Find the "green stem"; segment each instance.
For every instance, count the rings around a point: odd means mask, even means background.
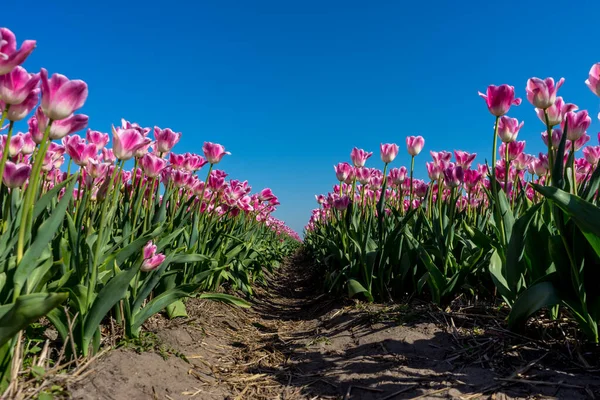
[[[414,161],[415,156],[412,156],[411,159],[410,181],[410,186],[409,205],[409,209],[413,208],[412,207],[413,193],[413,181]]]
[[[552,149],[552,127],[550,124],[549,117],[547,109],[544,110],[544,111],[546,127],[547,127],[547,137],[548,157],[551,185],[552,183],[553,186],[555,177],[552,176],[552,172],[554,163],[554,157]]]
[[[575,161],[575,142],[573,139],[571,142],[572,162],[571,167],[572,171],[573,189],[573,194],[576,195],[578,193],[576,176]]]
[[[5,167],[6,161],[8,160],[10,141],[12,137],[14,123],[15,122],[11,121],[10,122],[5,148],[4,148],[2,153],[2,157],[0,161],[0,187],[2,186],[3,180],[3,175]],[[0,126],[1,128],[1,124],[0,122]]]
[[[22,212],[17,245],[17,250],[16,261],[18,265],[23,257],[25,242],[25,233],[29,226],[28,222],[30,213],[31,212],[37,191],[37,186],[39,182],[40,173],[49,144],[50,143],[49,136],[53,120],[49,119],[39,150],[36,155],[30,176],[30,180],[25,193],[25,199],[23,203],[23,212]],[[15,291],[15,296],[19,296],[18,295]]]

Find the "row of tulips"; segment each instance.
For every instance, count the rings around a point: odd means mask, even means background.
[[[413,177],[415,158],[421,153],[425,143],[422,137],[407,137],[406,142],[411,167],[388,168],[398,155],[399,147],[395,144],[381,144],[380,151],[383,170],[364,166],[373,153],[354,148],[350,156],[352,164],[344,162],[334,167],[338,183],[329,194],[316,196],[319,207],[314,210],[306,228],[305,244],[323,268],[327,289],[338,292],[344,290],[351,296],[361,295],[371,300],[385,300],[423,293],[427,287],[432,300],[438,304],[450,301],[460,294],[491,298],[498,296],[510,307],[509,325],[515,329],[521,329],[531,315],[545,307],[555,319],[562,313],[576,320],[584,334],[593,342],[599,341],[600,295],[596,283],[600,277],[600,204],[598,193],[600,185],[600,146],[591,144],[587,130],[592,122],[588,112],[564,101],[556,93],[565,80],[531,78],[527,83],[526,95],[546,129],[541,136],[547,150],[534,156],[525,152],[526,142],[517,140],[523,123],[507,115],[511,107],[521,104],[512,85],[489,86],[486,94],[480,93],[495,120],[491,164],[474,164],[476,155],[460,151],[430,151],[432,160],[426,163],[429,180],[425,181]],[[592,67],[586,84],[595,95],[600,96],[600,62]]]
[[[12,390],[18,358],[13,356],[27,338],[22,331],[43,316],[54,326],[74,357],[96,353],[102,344],[101,324],[109,317],[121,325],[127,337],[138,337],[144,321],[165,308],[170,316],[185,315],[185,298],[195,295],[244,305],[246,301],[214,291],[225,284],[248,295],[252,295],[252,285],[264,277],[263,270],[272,268],[299,245],[299,237],[271,214],[280,203],[269,188],[253,194],[248,182],[227,178],[227,173],[215,168],[228,153],[222,145],[205,142],[201,154],[171,152],[182,136],[170,129],[148,128],[123,120],[121,125],[112,128],[112,147],[108,147],[111,135],[88,129],[83,137],[75,133],[87,128],[88,117],[77,112],[85,103],[88,93],[87,83],[56,74],[49,77],[46,70],[31,75],[20,65],[35,48],[35,41],[26,41],[18,50],[14,34],[6,28],[0,28],[0,155],[0,389]],[[15,132],[16,123],[29,117],[26,133]]]

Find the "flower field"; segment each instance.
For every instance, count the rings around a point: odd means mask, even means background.
[[[380,153],[383,170],[365,166],[373,153],[354,148],[350,155],[352,163],[342,162],[334,167],[338,183],[329,194],[315,196],[320,208],[314,209],[307,227],[305,243],[322,268],[327,290],[379,301],[422,295],[439,305],[445,305],[460,295],[503,302],[510,308],[508,326],[515,330],[522,328],[529,318],[543,308],[548,308],[553,319],[564,317],[576,321],[580,332],[592,343],[599,342],[600,298],[597,283],[600,276],[600,213],[598,191],[600,184],[600,146],[591,144],[587,130],[591,123],[590,114],[556,95],[564,80],[530,78],[526,85],[526,97],[546,129],[541,136],[548,151],[533,155],[525,153],[526,142],[517,140],[523,123],[507,115],[512,107],[522,104],[511,85],[489,86],[485,94],[480,93],[495,123],[491,139],[490,163],[473,165],[476,156],[459,150],[430,152],[432,160],[426,163],[429,179],[425,181],[413,178],[414,162],[426,145],[421,136],[405,138],[411,167],[391,168],[400,149],[396,144],[381,144]],[[596,96],[600,96],[600,63],[593,66],[585,83]]]
[[[429,152],[431,159],[426,164],[428,179],[418,179],[415,168],[427,146],[423,136],[406,137],[407,166],[398,166],[400,146],[393,143],[381,144],[379,168],[371,168],[373,152],[352,148],[349,161],[334,165],[336,182],[329,194],[319,194],[302,238],[273,214],[281,203],[270,188],[253,190],[248,181],[233,179],[219,166],[232,156],[221,143],[203,142],[201,154],[177,151],[182,134],[169,128],[145,127],[124,119],[111,127],[88,127],[89,116],[79,113],[88,98],[88,84],[45,69],[31,74],[22,65],[37,46],[34,40],[19,41],[7,27],[0,30],[0,399],[16,398],[29,383],[34,397],[41,393],[49,367],[55,373],[86,363],[118,341],[142,344],[150,323],[201,313],[207,303],[235,307],[236,329],[219,313],[222,332],[213,333],[222,349],[234,342],[238,352],[233,367],[206,370],[225,382],[234,372],[247,377],[230,380],[238,399],[248,391],[272,399],[270,389],[281,385],[283,394],[294,380],[304,390],[308,385],[286,369],[299,350],[330,339],[322,335],[303,342],[306,331],[326,332],[328,321],[316,316],[321,298],[360,300],[353,314],[372,318],[368,307],[380,307],[376,317],[387,322],[386,309],[397,318],[415,317],[402,308],[416,298],[421,302],[419,310],[442,310],[457,299],[486,304],[507,312],[506,327],[526,340],[525,326],[542,313],[548,321],[567,321],[578,344],[599,344],[600,300],[600,138],[588,132],[593,116],[557,95],[565,80],[530,78],[525,85],[525,98],[538,118],[545,151],[529,155],[519,133],[524,123],[508,115],[512,107],[525,107],[512,85],[490,86],[480,95],[493,123],[489,155],[471,154],[461,150]],[[331,354],[323,351],[307,369],[339,371],[348,360],[326,361]],[[592,66],[585,81],[592,99],[600,96],[600,63]],[[430,339],[444,345],[441,329],[423,329]],[[258,286],[273,302],[267,306],[255,297]],[[272,361],[268,374],[249,367]],[[381,339],[382,357],[391,355],[382,342],[394,339],[370,333]],[[349,344],[333,334],[342,355]],[[243,314],[255,303],[264,308],[256,314]],[[403,326],[394,326],[395,331],[415,335]],[[245,379],[264,382],[252,389]],[[320,293],[313,302],[308,301],[317,286]],[[249,359],[269,347],[258,361]],[[347,313],[339,308],[330,319]],[[278,337],[282,331],[291,334],[285,340]],[[436,371],[438,360],[427,367]],[[281,348],[292,342],[295,349]]]
[[[227,179],[228,174],[216,167],[228,153],[222,145],[204,142],[202,155],[173,152],[182,134],[169,129],[147,128],[125,120],[109,134],[87,128],[88,116],[77,113],[88,97],[87,83],[43,70],[30,74],[20,65],[36,47],[36,41],[25,40],[19,48],[14,34],[6,28],[0,28],[0,125],[1,129],[0,194],[0,392],[9,397],[16,392],[18,370],[37,337],[29,335],[31,325],[43,317],[58,333],[63,343],[69,343],[64,359],[92,356],[104,345],[103,324],[109,319],[121,327],[125,338],[137,338],[146,319],[165,309],[170,317],[186,315],[184,299],[192,296],[248,306],[243,299],[218,292],[223,285],[251,297],[254,283],[263,281],[265,270],[271,270],[299,246],[299,237],[271,214],[280,203],[269,188],[254,193],[247,181]],[[17,132],[20,121],[27,122],[28,132]],[[84,138],[75,132],[85,132]]]

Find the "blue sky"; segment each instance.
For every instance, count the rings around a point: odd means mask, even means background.
[[[398,142],[402,150],[394,166],[409,164],[404,142],[407,135],[425,136],[425,150],[417,159],[417,176],[426,177],[424,163],[430,159],[428,151],[462,149],[490,159],[493,121],[477,91],[484,91],[488,84],[514,84],[519,97],[525,98],[525,83],[530,76],[567,78],[559,94],[589,111],[595,119],[589,132],[596,145],[600,101],[583,83],[592,64],[600,61],[598,26],[599,2],[592,0],[565,3],[554,0],[544,2],[424,1],[194,1],[10,1],[2,7],[2,24],[15,32],[18,40],[36,39],[39,46],[23,66],[32,71],[43,67],[89,83],[89,98],[81,112],[89,115],[91,128],[108,132],[122,117],[145,126],[169,127],[184,134],[175,152],[200,152],[203,141],[221,142],[233,154],[218,165],[234,178],[247,179],[256,190],[270,186],[283,203],[276,215],[300,233],[315,203],[314,194],[328,192],[335,181],[332,165],[348,159],[353,145],[376,152],[367,166],[381,166],[377,152],[381,142]],[[521,106],[512,109],[510,115],[526,122],[519,139],[528,140],[527,153],[542,151],[539,133],[544,129],[527,100]]]

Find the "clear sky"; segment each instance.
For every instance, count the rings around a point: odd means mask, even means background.
[[[89,83],[89,98],[82,111],[90,116],[90,128],[106,132],[122,118],[148,126],[169,127],[184,134],[175,152],[200,152],[203,141],[219,142],[234,154],[218,165],[234,178],[247,179],[256,191],[270,186],[283,203],[276,215],[300,233],[315,203],[314,194],[328,192],[335,181],[332,165],[348,159],[353,145],[376,152],[368,166],[381,166],[378,154],[379,142],[396,142],[403,148],[394,166],[410,163],[404,145],[407,134],[425,136],[425,150],[417,159],[417,176],[426,177],[424,163],[430,160],[429,150],[462,149],[490,159],[493,121],[477,91],[485,91],[488,84],[514,84],[519,97],[525,98],[525,84],[529,76],[567,78],[558,94],[590,111],[594,121],[589,133],[597,145],[599,101],[583,83],[592,64],[600,61],[599,1],[451,1],[276,1],[240,0],[236,1],[148,0],[58,1],[21,0],[2,3],[0,24],[14,31],[18,40],[36,39],[38,47],[24,65],[31,72],[43,67]],[[544,128],[526,99],[521,106],[511,109],[510,115],[526,122],[519,139],[529,141],[525,151],[531,153],[543,150],[539,134]]]

